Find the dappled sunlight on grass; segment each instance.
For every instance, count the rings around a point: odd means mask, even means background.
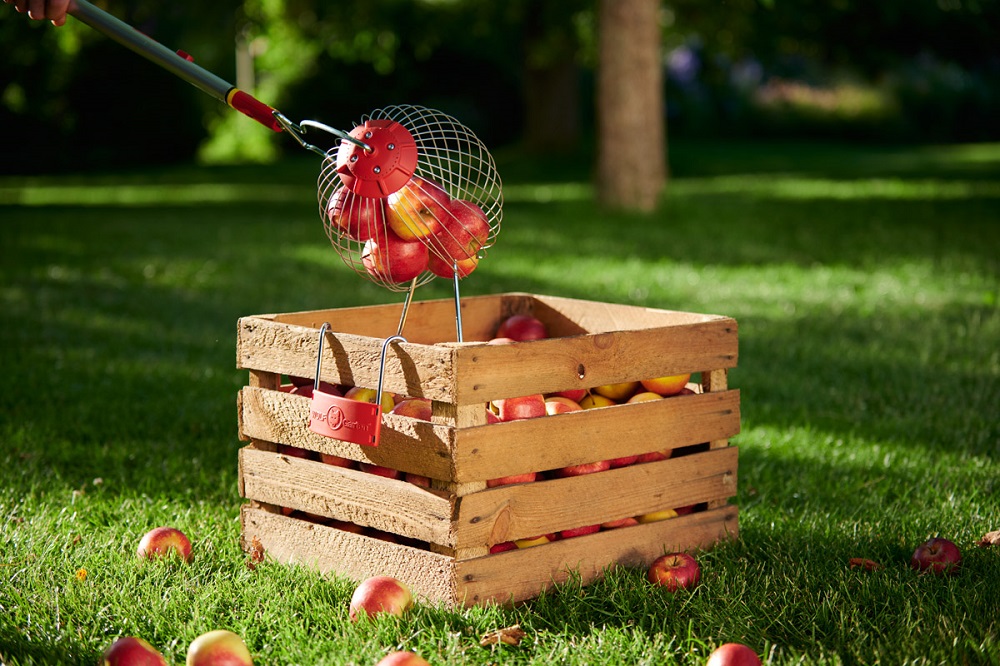
[[[68,205],[91,206],[133,206],[137,207],[162,205],[181,206],[193,206],[204,204],[267,202],[272,203],[297,203],[316,198],[315,187],[259,183],[253,184],[231,183],[113,184],[53,184],[44,182],[13,185],[0,180],[0,205],[43,206],[63,206]]]
[[[798,177],[793,174],[771,174],[766,176],[758,175],[723,176],[712,178],[688,178],[674,180],[669,187],[672,195],[683,196],[730,194],[742,194],[765,198],[799,200],[820,200],[825,199],[842,200],[865,199],[926,200],[951,200],[973,198],[1000,199],[1000,182],[986,182],[967,180],[891,179],[870,178],[858,179],[827,179]]]

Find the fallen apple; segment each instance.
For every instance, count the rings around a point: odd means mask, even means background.
[[[494,336],[496,339],[505,337],[519,342],[543,339],[549,337],[545,324],[535,316],[524,314],[514,314],[501,322]]]
[[[175,528],[163,526],[152,529],[141,538],[137,548],[137,556],[144,559],[151,559],[175,556],[186,562],[190,562],[192,549],[190,540],[183,532]]]
[[[252,666],[253,662],[251,654],[241,637],[234,632],[220,629],[207,632],[196,638],[189,647],[186,659],[186,666]]]
[[[658,557],[650,566],[647,572],[647,579],[652,583],[673,592],[679,589],[690,589],[697,585],[700,579],[700,567],[696,559],[686,552],[675,552]]]
[[[935,574],[958,574],[962,558],[959,548],[950,540],[936,536],[924,542],[916,548],[911,558],[911,568],[921,572],[929,572]]]
[[[709,656],[706,666],[760,666],[762,663],[758,656],[752,649],[745,645],[737,643],[726,643],[716,648]]]
[[[119,638],[106,649],[103,655],[103,666],[167,666],[167,662],[160,652],[155,649],[151,644],[141,638],[130,636]]]
[[[380,614],[388,614],[401,617],[413,604],[413,597],[411,592],[405,584],[397,579],[390,576],[375,576],[365,580],[356,587],[352,595],[349,605],[349,616],[352,621],[356,622],[364,617],[373,617]]]
[[[388,654],[379,661],[375,666],[430,666],[428,662],[414,652],[408,651],[397,651]]]

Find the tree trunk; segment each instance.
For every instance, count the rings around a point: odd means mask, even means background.
[[[599,57],[597,89],[598,141],[597,189],[599,201],[610,207],[649,212],[655,209],[666,180],[665,129],[659,0],[599,0]]]

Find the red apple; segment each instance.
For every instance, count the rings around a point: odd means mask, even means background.
[[[356,241],[365,241],[385,235],[386,215],[386,204],[385,199],[364,197],[356,194],[346,187],[342,187],[335,192],[328,202],[327,214],[330,221],[339,232]]]
[[[487,481],[487,487],[491,488],[522,483],[533,482],[537,480],[538,474],[534,472],[512,475],[491,479]]]
[[[488,407],[486,410],[486,424],[491,424],[500,423],[501,421],[498,415],[492,411]]]
[[[610,461],[605,460],[594,462],[567,466],[554,471],[553,475],[557,478],[564,478],[583,475],[605,471],[610,469]]]
[[[320,461],[326,464],[349,469],[353,469],[357,467],[356,461],[333,454],[320,453]]]
[[[304,459],[312,459],[312,451],[299,447],[283,444],[277,444],[277,452],[282,455]]]
[[[953,575],[958,573],[962,559],[960,551],[954,543],[944,538],[936,537],[928,540],[916,548],[911,559],[911,567],[916,570],[922,572],[926,571],[935,574],[949,574]]]
[[[146,533],[141,539],[137,548],[137,556],[146,559],[152,559],[168,557],[175,555],[179,557],[185,562],[189,562],[191,558],[191,542],[183,532],[175,528],[169,527],[157,527]]]
[[[452,278],[457,274],[459,278],[463,278],[467,276],[477,268],[479,260],[478,255],[474,254],[462,259],[446,259],[439,256],[435,253],[431,251],[428,261],[428,269],[434,274],[439,277],[448,278]]]
[[[614,469],[629,466],[636,463],[638,459],[638,455],[630,455],[608,460],[610,468]]]
[[[584,410],[578,403],[568,398],[560,396],[553,396],[545,399],[546,414],[551,415],[579,411]]]
[[[358,534],[364,533],[364,527],[353,522],[331,519],[326,522],[328,526],[347,532]]]
[[[431,400],[422,398],[405,398],[394,405],[390,411],[391,413],[401,415],[426,421],[432,421],[433,412]]]
[[[645,453],[638,456],[636,462],[640,464],[643,463],[654,462],[669,459],[673,453],[673,449],[663,449],[663,450]]]
[[[369,275],[384,281],[396,283],[408,282],[417,277],[428,268],[429,254],[428,247],[418,240],[410,241],[404,240],[393,234],[387,234],[384,238],[367,240],[361,254],[361,261]]]
[[[428,662],[415,653],[408,651],[397,651],[388,654],[377,663],[376,666],[430,666]]]
[[[496,345],[511,344],[517,341],[511,338],[505,337],[494,337],[487,342],[487,344]]]
[[[167,661],[152,645],[143,639],[129,636],[118,639],[104,651],[102,665],[107,666],[167,666]]]
[[[628,517],[620,519],[606,522],[601,524],[601,528],[607,530],[638,525],[638,521],[633,517]]]
[[[343,397],[350,399],[375,404],[378,400],[378,393],[377,389],[364,388],[355,386],[347,390]],[[381,399],[381,410],[384,414],[394,409],[395,405],[391,392],[383,391]]]
[[[560,531],[559,534],[560,538],[566,539],[594,533],[600,531],[601,525],[597,524],[595,525],[584,526]]]
[[[401,617],[413,605],[413,597],[408,587],[400,581],[390,576],[376,576],[367,579],[357,586],[352,595],[349,606],[349,618],[355,622],[364,617],[374,616],[378,614],[385,613]]]
[[[503,552],[511,550],[516,550],[518,547],[515,542],[511,541],[504,542],[498,543],[490,547],[489,551],[491,554],[496,553]]]
[[[412,473],[405,473],[404,480],[414,485],[425,488],[431,488],[431,480],[428,476]]]
[[[641,381],[642,386],[647,390],[658,394],[662,396],[668,396],[677,394],[684,388],[690,379],[691,373],[660,377]]]
[[[529,419],[547,415],[544,397],[540,394],[492,401],[502,422]]]
[[[758,656],[752,649],[745,645],[737,643],[727,643],[718,647],[710,654],[706,666],[761,666],[761,661]]]
[[[548,338],[547,330],[543,322],[533,316],[524,314],[517,314],[509,317],[500,324],[494,336],[498,338],[505,337],[518,341],[528,341]]]
[[[253,662],[252,657],[247,647],[239,635],[231,631],[225,630],[214,630],[201,635],[192,642],[188,649],[186,661],[187,666],[252,666]]]
[[[636,391],[639,386],[639,382],[629,381],[630,382],[615,383],[593,387],[590,392],[596,393],[612,400],[617,403],[623,402],[629,399]]]
[[[359,465],[359,469],[364,472],[391,479],[401,479],[403,476],[403,472],[395,469],[370,463],[361,462]]]
[[[403,240],[410,241],[425,239],[441,230],[441,221],[446,218],[450,204],[450,196],[439,184],[431,180],[415,176],[399,190],[389,195],[387,202],[387,222],[390,229]]]
[[[700,579],[700,568],[696,559],[687,553],[677,552],[664,555],[654,560],[647,572],[647,580],[672,592],[681,589],[690,589],[697,585]]]
[[[436,244],[442,251],[442,256],[446,259],[460,261],[476,255],[480,249],[484,247],[489,240],[490,228],[487,216],[477,204],[466,200],[458,199],[451,201],[447,214],[441,222],[441,228],[434,239]]]
[[[552,393],[546,397],[564,397],[578,403],[588,394],[588,389],[584,389],[569,389]]]
[[[691,504],[681,507],[677,507],[673,509],[675,513],[679,516],[691,514],[697,506],[697,504]]]

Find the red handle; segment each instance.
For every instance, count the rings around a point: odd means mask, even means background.
[[[237,88],[233,88],[227,95],[226,101],[229,106],[276,132],[281,132],[282,128],[275,117],[273,108]]]

